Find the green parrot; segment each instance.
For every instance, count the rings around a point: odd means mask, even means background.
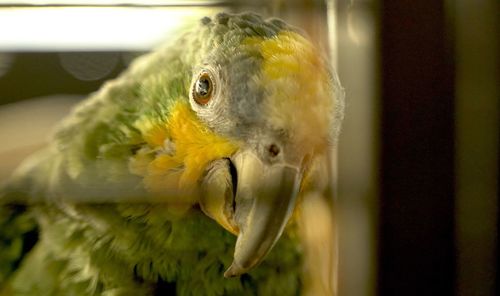
[[[176,39],[135,60],[128,70],[80,103],[58,128],[48,147],[25,160],[6,183],[0,194],[0,295],[297,295],[315,285],[311,273],[316,269],[326,269],[323,275],[331,273],[331,267],[305,266],[308,254],[313,258],[315,251],[303,241],[316,236],[326,248],[332,248],[326,237],[318,237],[317,232],[324,226],[311,224],[309,219],[322,214],[321,206],[308,211],[308,203],[330,194],[329,153],[337,141],[343,114],[343,92],[336,75],[312,44],[299,30],[278,19],[265,19],[253,13],[234,14],[220,13],[211,18],[206,17]],[[318,265],[329,258],[315,258]]]

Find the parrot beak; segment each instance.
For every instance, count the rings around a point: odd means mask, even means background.
[[[301,179],[301,171],[299,167],[294,166],[283,163],[265,164],[251,149],[235,153],[231,160],[236,170],[237,177],[236,192],[234,199],[234,211],[232,219],[239,231],[235,249],[233,262],[224,274],[225,278],[241,275],[260,263],[280,237],[293,211]]]

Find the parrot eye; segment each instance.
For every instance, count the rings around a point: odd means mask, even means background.
[[[192,91],[192,96],[195,102],[200,105],[206,105],[211,99],[213,95],[214,86],[211,77],[209,73],[204,71],[199,74],[197,79],[194,83]]]

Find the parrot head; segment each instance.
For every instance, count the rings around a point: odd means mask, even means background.
[[[160,191],[172,184],[172,175],[181,188],[197,188],[200,193],[191,203],[198,203],[203,212],[237,237],[233,263],[225,273],[226,277],[241,275],[260,263],[280,237],[294,209],[299,195],[316,158],[329,153],[329,148],[336,140],[342,113],[342,92],[336,76],[329,68],[328,63],[302,34],[282,21],[275,19],[265,21],[255,14],[231,15],[222,13],[212,18],[203,18],[194,37],[184,39],[186,46],[180,59],[186,67],[177,74],[183,76],[184,85],[178,96],[169,103],[169,117],[157,124],[146,124],[142,120],[138,126],[151,147],[161,147],[160,151],[145,167],[144,182],[151,191]]]

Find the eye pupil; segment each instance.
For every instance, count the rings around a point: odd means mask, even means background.
[[[212,97],[213,93],[213,86],[211,78],[207,72],[201,74],[195,82],[193,86],[193,98],[195,102],[201,105],[205,105],[209,102]]]
[[[197,81],[196,88],[197,93],[201,96],[207,96],[209,93],[210,83],[208,79],[204,77],[202,77]]]

